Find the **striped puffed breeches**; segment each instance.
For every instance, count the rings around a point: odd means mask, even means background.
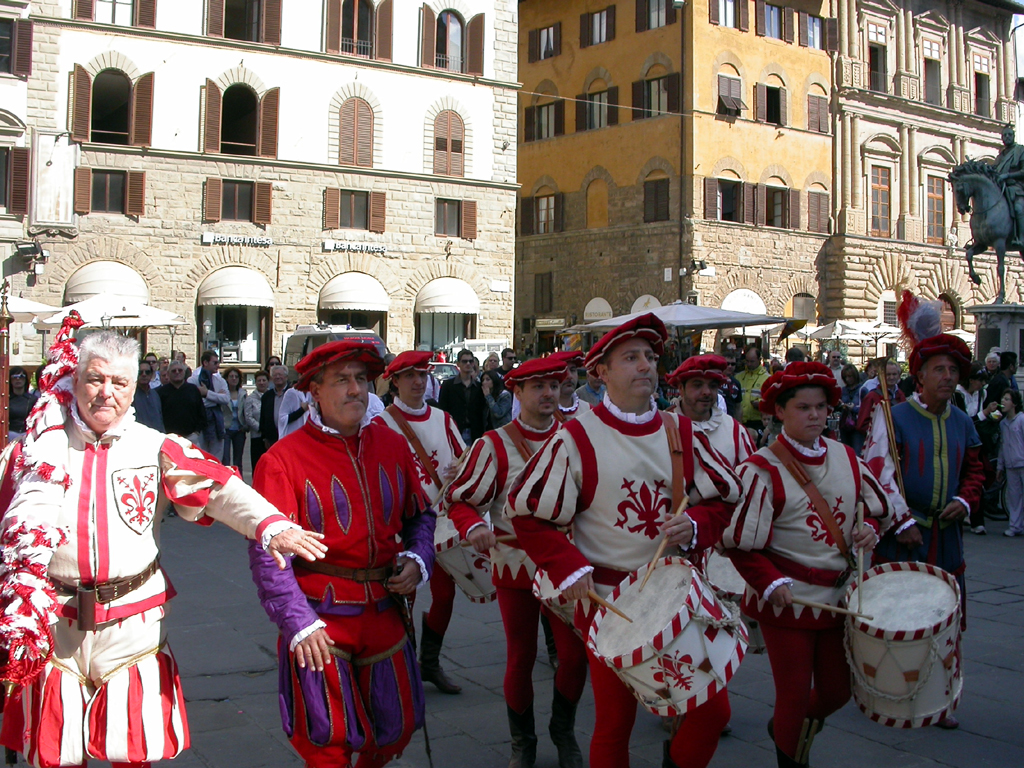
[[[29,687],[16,690],[6,705],[0,743],[25,755],[29,763],[37,768],[81,765],[89,759],[105,760],[115,763],[139,763],[173,758],[189,747],[189,734],[177,665],[165,641],[163,627],[164,607],[156,607],[137,615],[101,625],[97,631],[79,631],[74,620],[60,619],[54,627],[54,657]]]

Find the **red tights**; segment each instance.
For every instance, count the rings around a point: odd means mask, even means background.
[[[523,713],[533,703],[533,689],[532,676],[537,654],[539,617],[542,606],[529,589],[510,588],[498,586],[497,597],[505,631],[507,644],[507,657],[504,690],[506,703],[516,712]],[[555,640],[559,665],[555,675],[555,687],[569,702],[579,702],[586,682],[587,662],[584,644],[565,623],[544,609],[550,621]]]
[[[637,700],[615,672],[599,659],[588,653],[592,685],[595,699],[595,724],[590,746],[590,768],[623,768],[629,765],[629,742],[637,711]],[[708,701],[687,714],[672,740],[670,750],[671,758],[678,768],[705,768],[710,762],[716,750],[721,732],[728,723],[731,713],[727,692],[723,690]]]
[[[850,674],[843,643],[844,627],[814,630],[777,627],[762,621],[761,626],[775,682],[776,695],[773,725],[776,745],[789,756],[795,756],[803,723],[806,718],[822,719],[843,707],[850,698]]]
[[[429,582],[431,595],[431,605],[425,620],[428,627],[442,637],[445,635],[452,616],[456,587],[452,578],[442,567],[436,566]]]

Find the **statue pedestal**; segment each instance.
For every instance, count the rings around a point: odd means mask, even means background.
[[[1024,305],[1016,304],[992,304],[967,307],[965,311],[975,316],[976,328],[975,359],[982,360],[994,348],[1004,351],[1011,351],[1017,353],[1019,361],[1024,355]]]

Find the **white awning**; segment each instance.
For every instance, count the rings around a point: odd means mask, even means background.
[[[64,305],[74,304],[102,293],[109,294],[143,304],[148,304],[150,296],[149,289],[144,279],[132,268],[119,262],[102,260],[87,263],[75,272],[65,284]]]
[[[275,303],[274,292],[264,276],[255,270],[239,266],[229,266],[216,271],[207,277],[200,286],[197,303],[201,306],[241,306],[274,307]]]
[[[327,282],[320,293],[318,308],[328,310],[359,310],[388,312],[390,305],[390,298],[385,288],[376,278],[361,272],[348,272],[336,276]]]
[[[479,298],[473,288],[460,278],[444,277],[430,281],[417,294],[415,305],[415,313],[424,313],[479,314]]]

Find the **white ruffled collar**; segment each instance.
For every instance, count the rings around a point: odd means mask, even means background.
[[[415,409],[403,402],[400,398],[396,397],[393,401],[393,404],[400,410],[409,415],[416,416],[421,416],[425,415],[430,407],[425,401],[421,408]]]
[[[648,411],[642,414],[626,413],[619,409],[610,399],[606,391],[603,397],[603,403],[606,409],[615,417],[621,421],[632,424],[644,424],[648,423],[654,419],[658,412],[657,406],[655,398],[651,395]]]
[[[571,406],[565,407],[559,405],[559,410],[563,413],[573,413],[579,408],[579,404],[580,400],[578,394],[574,391],[572,394],[573,401]]]
[[[809,458],[819,458],[827,453],[827,448],[821,437],[817,438],[812,448],[808,448],[802,445],[786,433],[785,428],[783,428],[781,433],[786,439],[789,445],[795,450],[802,455]]]
[[[715,431],[723,423],[725,414],[719,407],[713,406],[710,418],[704,421],[692,421],[693,430],[703,433],[710,433]]]
[[[554,421],[546,427],[538,430],[527,425],[518,417],[514,420],[521,430],[529,436],[534,434],[539,439],[548,432],[550,431]]]

